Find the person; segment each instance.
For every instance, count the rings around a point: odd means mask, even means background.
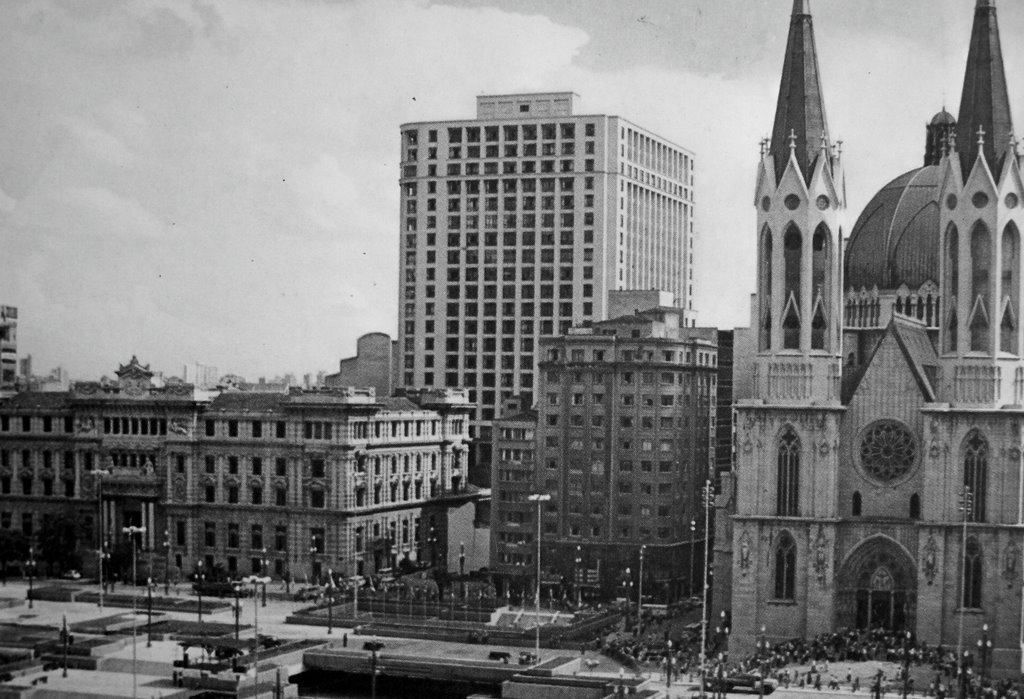
[[[859,676],[854,677],[851,689],[854,693],[858,692],[860,687],[860,680]]]

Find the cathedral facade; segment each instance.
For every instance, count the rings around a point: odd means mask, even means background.
[[[926,127],[923,165],[892,180],[870,202],[847,237],[839,226],[845,200],[842,150],[829,134],[808,0],[795,0],[772,138],[763,144],[756,187],[758,266],[752,328],[757,338],[751,399],[737,401],[736,490],[732,528],[732,580],[733,650],[746,655],[763,633],[770,642],[851,627],[911,631],[919,641],[977,651],[978,640],[992,641],[988,658],[998,672],[1022,667],[1022,549],[1024,533],[1024,342],[1020,318],[1024,180],[1013,132],[994,0],[977,0],[958,118],[941,110]]]

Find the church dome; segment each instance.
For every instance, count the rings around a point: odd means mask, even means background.
[[[933,117],[930,123],[933,126],[956,126],[956,120],[954,116],[944,109],[943,109]]]
[[[901,175],[880,190],[863,211],[853,229],[846,247],[844,287],[858,289],[864,288],[895,289],[904,284],[915,290],[928,280],[939,282],[939,218],[940,168],[934,164]]]

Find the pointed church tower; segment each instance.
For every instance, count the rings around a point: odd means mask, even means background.
[[[762,145],[755,202],[758,212],[758,331],[757,396],[771,402],[838,402],[841,348],[841,234],[837,215],[845,206],[845,186],[840,156],[829,135],[808,0],[795,0],[791,20],[771,142]]]
[[[1021,216],[1022,182],[1013,131],[994,0],[977,0],[955,140],[940,166],[944,167],[941,206],[941,245],[940,286],[945,311],[939,340],[943,366],[943,389],[939,399],[955,405],[999,406],[1024,404],[1024,371],[1021,364],[1022,342],[1020,313],[1021,295]]]
[[[845,206],[845,184],[838,148],[833,146],[828,129],[808,0],[794,1],[772,141],[762,144],[755,201],[758,214],[757,337],[752,398],[736,401],[737,487],[732,526],[732,636],[729,650],[739,656],[751,652],[760,627],[771,626],[774,639],[809,637],[830,630],[833,618],[834,550],[837,541],[840,419],[844,409],[841,403],[841,233],[837,216]]]

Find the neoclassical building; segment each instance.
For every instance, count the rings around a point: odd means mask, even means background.
[[[845,241],[839,214],[846,207],[842,152],[829,133],[808,0],[795,0],[772,138],[762,145],[756,189],[758,264],[753,323],[758,342],[753,360],[753,398],[737,402],[736,500],[732,526],[732,607],[735,650],[751,651],[763,625],[771,641],[847,627],[910,630],[927,643],[974,649],[986,623],[996,669],[1021,667],[1021,551],[1024,528],[1024,481],[1021,456],[1024,420],[1024,344],[1020,316],[1024,180],[1012,126],[994,0],[977,0],[958,118],[942,111],[926,125],[923,165],[894,179],[871,200]]]
[[[145,527],[139,543],[159,580],[167,566],[173,574],[189,574],[201,563],[206,571],[221,565],[230,576],[264,572],[275,577],[318,578],[329,569],[349,575],[370,575],[408,562],[446,564],[451,518],[480,499],[480,491],[467,485],[468,421],[472,407],[464,391],[452,389],[409,391],[400,396],[377,396],[373,388],[343,387],[282,392],[227,391],[211,395],[179,381],[158,385],[151,370],[135,358],[118,369],[115,380],[76,383],[66,392],[21,392],[0,402],[0,529],[15,529],[35,542],[53,517],[73,517],[80,528],[78,548],[86,573],[96,570],[98,546],[112,550],[125,540],[125,526]]]

